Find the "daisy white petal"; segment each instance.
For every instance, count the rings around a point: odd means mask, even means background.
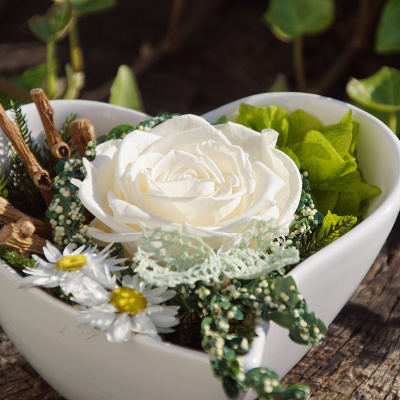
[[[113,326],[108,329],[107,336],[112,335],[112,341],[119,343],[124,342],[129,340],[131,336],[132,326],[132,320],[128,314],[119,314],[115,319]]]
[[[43,247],[43,252],[47,260],[52,263],[56,262],[62,255],[60,251],[53,245],[48,241],[46,241],[46,245],[47,246]]]
[[[166,287],[153,288],[147,284],[140,281],[137,275],[131,276],[125,275],[122,280],[122,286],[117,287],[108,292],[107,300],[102,304],[93,307],[87,311],[84,311],[82,317],[77,318],[78,321],[89,323],[103,330],[107,330],[107,336],[108,340],[116,342],[126,341],[135,333],[143,334],[159,340],[158,332],[163,333],[172,331],[170,328],[178,324],[179,320],[175,317],[180,307],[161,304],[174,296],[175,292]],[[101,320],[99,313],[104,313],[107,322],[110,323],[110,313],[114,318],[112,325],[105,325]]]
[[[53,245],[48,241],[43,249],[47,261],[35,255],[36,268],[26,268],[23,272],[30,276],[19,281],[20,287],[33,286],[41,286],[51,288],[59,286],[66,295],[71,296],[72,300],[88,306],[98,305],[102,302],[106,292],[104,288],[111,289],[116,287],[116,277],[111,274],[110,267],[115,271],[126,268],[115,266],[123,260],[110,258],[109,246],[96,254],[96,247],[88,247],[82,246],[74,250],[71,243],[66,246],[62,253]]]

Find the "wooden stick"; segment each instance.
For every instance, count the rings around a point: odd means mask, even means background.
[[[6,247],[20,252],[25,255],[29,255],[33,253],[42,254],[42,250],[46,243],[46,239],[34,234],[35,230],[34,224],[29,219],[21,218],[14,223],[9,224],[0,229],[0,244]]]
[[[93,126],[88,119],[79,118],[69,124],[72,142],[72,146],[76,148],[80,156],[83,157],[85,156],[85,152],[89,141],[93,141],[95,138],[95,130]]]
[[[0,225],[7,225],[11,223],[15,222],[21,218],[27,219],[31,220],[35,227],[36,228],[35,233],[44,238],[49,240],[53,240],[52,229],[50,224],[27,215],[13,206],[13,205],[4,198],[0,197]]]
[[[54,117],[54,111],[50,104],[50,103],[43,90],[39,88],[35,89],[32,89],[30,93],[39,113],[48,141],[51,153],[55,158],[70,158],[70,150],[68,144],[63,141],[55,126]]]
[[[5,112],[4,108],[0,105],[0,127],[18,154],[26,168],[29,175],[41,192],[44,199],[47,205],[51,202],[53,195],[53,191],[50,176],[48,172],[42,168],[26,144],[17,127],[10,119]]]

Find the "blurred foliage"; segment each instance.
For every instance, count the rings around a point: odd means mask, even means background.
[[[77,99],[85,83],[84,64],[84,59],[78,31],[78,21],[83,16],[88,16],[96,12],[104,11],[116,5],[116,0],[53,0],[53,5],[42,15],[36,15],[29,19],[28,24],[33,34],[46,44],[46,61],[28,69],[21,74],[10,79],[10,83],[28,93],[33,89],[39,87],[43,88],[50,99]],[[142,109],[141,96],[132,70],[126,66],[121,66],[111,90],[110,102],[126,107],[137,109]],[[64,66],[65,76],[60,76],[61,65],[56,55],[57,43],[67,37],[69,40],[70,62]],[[0,95],[0,102],[6,106],[12,98],[17,97],[3,91]],[[19,99],[22,104],[24,99]]]
[[[142,102],[141,97],[136,80],[133,72],[131,68],[126,65],[121,65],[118,70],[117,75],[112,85],[110,92],[111,93],[109,101],[112,104],[116,105],[141,111],[143,110]]]

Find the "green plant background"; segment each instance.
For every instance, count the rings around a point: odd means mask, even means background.
[[[47,64],[58,72],[52,97],[78,97],[109,102],[111,86],[118,74],[111,101],[134,107],[143,107],[147,113],[156,114],[160,112],[201,113],[244,96],[271,90],[302,90],[347,100],[346,86],[351,78],[364,79],[376,73],[382,66],[400,69],[399,42],[399,0],[378,0],[340,1],[320,0],[306,1],[309,13],[301,12],[303,0],[190,0],[142,0],[138,1],[114,0],[71,0],[72,8],[68,12],[65,0],[57,0],[57,7],[64,6],[64,23],[52,23],[53,35],[47,34],[55,44],[54,61]],[[43,29],[35,35],[29,27],[46,14],[54,2],[50,0],[37,1],[19,0],[17,9],[13,0],[0,0],[0,87],[3,93],[1,100],[5,104],[10,84],[25,91],[24,100],[29,101],[27,90],[34,86],[48,86],[45,66],[48,47]],[[285,32],[285,17],[290,23],[294,32]],[[23,74],[27,69],[33,67],[33,72]],[[74,17],[72,22],[68,22],[68,15]],[[116,93],[118,86],[123,93]],[[135,72],[136,80],[129,72]],[[285,34],[274,36],[278,31]],[[133,100],[132,92],[138,100]]]

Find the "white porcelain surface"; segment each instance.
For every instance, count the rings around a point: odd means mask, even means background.
[[[2,262],[0,266],[0,324],[25,357],[45,380],[68,400],[96,399],[133,400],[225,399],[219,382],[212,375],[206,354],[136,336],[133,341],[123,344],[108,343],[103,333],[81,328],[73,321],[76,310],[50,297],[38,289],[17,289],[14,283],[16,274]],[[359,142],[357,148],[361,169],[366,180],[382,188],[382,194],[371,202],[367,218],[349,233],[297,266],[292,273],[309,305],[327,325],[331,322],[357,287],[372,264],[390,231],[400,208],[400,148],[398,140],[384,124],[362,111],[347,104],[331,99],[313,95],[296,93],[274,93],[248,97],[204,115],[213,123],[222,115],[232,116],[241,101],[256,105],[278,104],[290,111],[301,108],[320,118],[326,124],[338,122],[348,109],[353,109],[354,117],[361,125]],[[106,133],[112,127],[121,123],[135,124],[147,116],[140,113],[101,103],[82,101],[54,101],[53,105],[57,124],[61,124],[70,112],[77,112],[79,116],[89,118],[95,125],[97,134]],[[286,331],[272,323],[263,346],[264,338],[260,338],[262,364],[271,368],[283,376],[298,362],[308,349],[292,343],[288,338]],[[22,109],[27,113],[30,129],[36,134],[42,130],[36,111],[31,104]],[[259,363],[261,352],[256,349],[257,354],[250,355]]]

